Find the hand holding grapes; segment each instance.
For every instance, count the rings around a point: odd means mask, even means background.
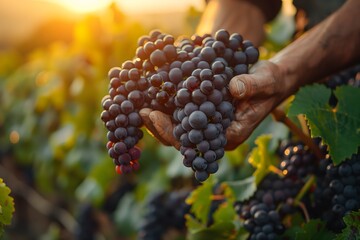
[[[249,137],[252,132],[257,126],[271,111],[275,107],[287,96],[286,92],[280,92],[285,90],[284,86],[281,82],[283,81],[281,73],[279,69],[274,63],[267,61],[263,61],[254,65],[249,74],[244,74],[236,76],[232,79],[229,85],[229,89],[232,95],[237,101],[236,106],[235,119],[226,132],[227,142],[226,149],[229,150],[235,148]],[[173,135],[173,129],[175,125],[171,121],[171,117],[159,111],[153,111],[148,108],[140,110],[140,113],[148,130],[161,142],[167,146],[173,146],[179,150],[180,144]]]

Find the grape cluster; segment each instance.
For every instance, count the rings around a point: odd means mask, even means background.
[[[293,200],[303,185],[302,181],[289,178],[281,178],[277,175],[271,173],[264,178],[258,187],[258,189],[253,197],[249,201],[236,203],[235,207],[240,216],[244,221],[244,228],[250,233],[249,240],[266,239],[271,240],[276,239],[286,230],[282,223],[282,219],[285,215],[294,213],[296,209],[293,205]]]
[[[337,87],[344,85],[348,85],[359,88],[360,86],[360,64],[356,64],[358,65],[353,66],[335,74],[331,75],[326,82],[325,85],[333,90]],[[334,107],[336,106],[338,101],[334,93],[332,92],[329,100],[329,104],[330,106]]]
[[[281,160],[279,168],[286,177],[291,177],[296,178],[303,179],[310,175],[316,173],[318,166],[318,160],[314,153],[301,141],[283,141],[280,145],[279,149],[279,153]],[[321,145],[321,141],[318,139],[312,139],[317,144],[324,155],[326,154],[326,146]]]
[[[321,166],[317,181],[317,187],[314,193],[315,201],[315,208],[318,212],[323,220],[327,222],[329,229],[330,229],[338,233],[345,225],[342,219],[345,214],[349,212],[360,208],[360,155],[356,154],[350,159],[346,160],[340,164],[335,166],[330,159],[326,159],[322,160]]]
[[[191,207],[185,203],[185,200],[189,194],[189,191],[181,190],[182,191],[165,192],[161,192],[155,193],[149,197],[146,206],[147,211],[144,217],[144,221],[142,222],[138,236],[138,240],[157,240],[162,239],[167,230],[172,229],[182,230],[185,229],[185,214],[189,213]]]
[[[350,85],[356,87],[360,87],[360,78],[358,75],[360,72],[360,64],[356,64],[358,65],[353,66],[342,71],[336,74],[331,75],[326,83],[326,84],[329,88],[334,89],[339,86],[344,85]]]
[[[161,111],[169,115],[176,126],[172,132],[181,145],[180,152],[184,157],[183,162],[186,167],[193,168],[197,181],[205,181],[213,173],[217,172],[218,168],[217,160],[223,157],[226,142],[225,131],[234,118],[234,102],[227,85],[233,76],[247,73],[249,66],[257,61],[259,57],[259,52],[250,41],[246,40],[238,33],[230,34],[222,28],[213,37],[208,34],[202,36],[194,35],[189,38],[184,37],[175,41],[173,36],[154,30],[147,36],[143,36],[139,38],[135,56],[133,60],[124,62],[121,68],[112,68],[109,72],[109,95],[104,97],[102,104],[104,111],[100,114],[108,131],[108,141],[107,146],[109,154],[116,166],[116,170],[120,173],[127,173],[139,167],[140,150],[135,146],[144,135],[140,128],[143,124],[139,111],[143,108],[150,108]]]

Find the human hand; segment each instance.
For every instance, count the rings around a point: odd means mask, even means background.
[[[236,76],[230,81],[229,86],[230,92],[236,101],[235,106],[235,118],[226,131],[226,136],[228,141],[225,149],[230,150],[234,149],[248,138],[255,129],[270,112],[275,108],[284,100],[293,93],[294,86],[285,82],[285,73],[275,63],[268,61],[260,61],[251,68],[249,74],[244,74]]]
[[[231,33],[239,33],[246,39],[251,41],[255,46],[259,46],[265,38],[264,25],[266,21],[265,17],[261,11],[254,5],[246,1],[230,0],[211,0],[207,5],[201,18],[196,31],[200,35],[207,33],[214,35],[217,30],[222,29],[227,29]]]
[[[275,64],[269,61],[261,61],[256,64],[250,69],[250,73],[236,76],[230,81],[229,88],[231,93],[236,100],[236,106],[235,119],[226,131],[227,143],[225,150],[231,150],[235,148],[247,139],[253,131],[266,116],[287,97],[292,94],[286,90],[288,89],[284,83],[284,77],[279,67]],[[145,125],[150,132],[163,144],[167,146],[173,146],[179,150],[180,144],[173,135],[173,129],[176,125],[172,123],[170,116],[159,111],[154,111],[146,107],[139,112],[142,117]]]

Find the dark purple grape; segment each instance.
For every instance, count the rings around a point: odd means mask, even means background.
[[[215,39],[224,43],[227,44],[229,40],[230,36],[230,35],[228,31],[224,29],[222,29],[218,30],[215,34]]]
[[[132,112],[134,111],[134,106],[132,102],[128,100],[124,100],[126,101],[123,101],[121,105],[120,105],[122,113],[126,114],[127,115]]]
[[[205,80],[201,82],[200,87],[201,92],[205,94],[206,95],[207,95],[211,94],[214,88],[213,83],[209,80]]]
[[[206,128],[208,120],[207,121],[207,117],[204,112],[198,111],[194,111],[194,112],[190,114],[189,119],[189,124],[190,124],[192,128],[197,129],[202,129]]]
[[[205,113],[208,118],[210,118],[215,115],[216,109],[215,105],[211,102],[209,101],[205,101],[207,102],[202,103],[199,108],[199,110]]]
[[[200,78],[202,81],[207,80],[213,80],[213,72],[209,69],[202,69],[200,72]]]
[[[131,92],[128,95],[128,100],[132,102],[133,103],[135,108],[141,108],[143,105],[145,100],[145,96],[144,96],[143,92],[142,92],[138,90],[135,90]]]
[[[191,61],[187,60],[188,61],[183,62],[181,66],[181,69],[184,75],[186,76],[190,76],[192,72],[193,72],[195,68],[195,64]]]
[[[245,64],[238,64],[234,67],[234,71],[235,75],[246,74],[248,73],[248,66]]]
[[[170,81],[174,83],[175,84],[177,84],[183,80],[183,73],[181,69],[179,68],[172,68],[169,73],[169,77]]]
[[[164,104],[167,102],[168,102],[169,98],[170,98],[168,93],[165,91],[159,91],[156,95],[156,100],[159,102],[157,103]]]
[[[191,97],[192,95],[192,100],[195,104],[200,105],[206,101],[207,100],[207,96],[199,89],[197,89],[193,91]]]
[[[200,182],[202,182],[206,180],[207,178],[208,180],[209,175],[210,174],[205,171],[195,171],[195,178]]]
[[[208,165],[208,164],[204,158],[200,157],[196,157],[193,161],[192,164],[193,168],[198,171],[202,171],[206,170],[206,169]]]
[[[177,101],[179,107],[184,106],[189,102],[190,102],[191,98],[191,94],[187,89],[183,88],[183,89],[178,90],[176,97],[176,101]]]
[[[217,172],[219,168],[219,166],[217,162],[216,161],[214,162],[210,162],[212,163],[208,164],[206,171],[210,174],[213,174]]]
[[[110,120],[105,123],[106,128],[110,131],[115,131],[116,127],[117,128],[116,124],[114,120]]]
[[[121,73],[121,68],[117,67],[114,67],[110,69],[108,73],[108,79],[110,79],[119,77],[120,71]]]
[[[225,68],[225,64],[223,62],[219,61],[216,61],[212,63],[211,68],[214,74],[219,74],[224,72]]]
[[[214,49],[217,56],[223,56],[225,52],[226,47],[224,43],[225,42],[219,41],[214,41],[212,44],[212,48]]]
[[[129,113],[128,118],[128,120],[130,125],[136,127],[141,127],[143,123],[141,116],[136,112],[131,112],[133,113]]]
[[[259,57],[259,52],[257,48],[250,46],[245,49],[245,53],[247,58],[247,63],[249,64],[253,64],[258,61]]]
[[[199,142],[196,147],[197,148],[199,152],[203,153],[207,153],[205,152],[209,151],[210,147],[210,145],[208,141],[204,140],[200,142]]]
[[[196,144],[200,143],[204,138],[203,134],[201,130],[193,129],[189,131],[188,136],[189,139],[191,143]]]
[[[118,142],[114,144],[113,148],[116,153],[120,155],[126,153],[128,149],[127,149],[126,145],[122,142]]]
[[[184,113],[188,116],[193,112],[199,109],[199,106],[196,104],[192,102],[190,102],[186,104],[184,108]]]
[[[109,110],[108,110],[111,116],[115,117],[119,114],[121,113],[121,109],[120,105],[119,105],[115,103],[113,103],[109,108]]]
[[[164,52],[158,49],[157,49],[151,53],[150,58],[150,62],[155,66],[159,67],[163,66],[166,62],[167,60],[165,55]]]
[[[205,47],[201,50],[200,55],[201,59],[206,61],[210,63],[216,58],[216,54],[214,49],[210,47]],[[198,66],[199,68],[199,65]]]
[[[119,114],[115,119],[115,123],[117,127],[127,127],[127,126],[129,122],[128,116],[127,116],[124,114]]]

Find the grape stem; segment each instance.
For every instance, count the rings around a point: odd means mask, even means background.
[[[270,165],[269,168],[270,171],[278,175],[279,177],[283,178],[285,176],[281,170],[273,165]]]
[[[318,159],[322,159],[325,157],[324,155],[319,148],[308,135],[304,134],[304,133],[300,128],[296,126],[294,122],[285,115],[284,111],[281,110],[277,108],[272,111],[272,114],[276,121],[282,122],[308,146],[316,156]]]
[[[309,190],[313,185],[315,181],[315,176],[313,175],[311,175],[308,179],[295,198],[294,201],[293,205],[297,207],[301,208],[302,211],[304,215],[306,222],[309,222],[310,220],[309,214],[304,203],[300,202],[303,197]]]
[[[297,195],[294,201],[294,205],[297,206],[299,206],[301,202],[301,200],[303,197],[308,191],[313,184],[314,184],[315,180],[315,176],[313,175],[311,175],[306,182]]]
[[[304,203],[300,202],[298,205],[298,207],[300,207],[304,215],[306,223],[307,222],[311,221],[310,220],[310,217],[306,207]]]

